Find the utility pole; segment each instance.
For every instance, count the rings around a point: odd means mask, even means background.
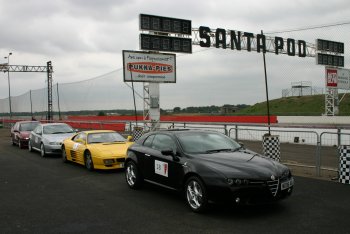
[[[7,70],[8,76],[8,86],[9,102],[9,110],[10,118],[12,118],[12,114],[11,95],[10,80],[10,71],[9,69]],[[8,65],[9,67],[10,63],[10,57],[12,54],[12,52],[11,52],[7,55],[9,56],[3,57],[8,60],[7,66]]]

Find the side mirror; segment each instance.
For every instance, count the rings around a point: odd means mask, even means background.
[[[178,159],[177,154],[172,150],[174,149],[169,148],[167,149],[165,149],[161,151],[162,154],[167,156],[171,156],[172,157],[174,161],[179,161],[179,157]]]
[[[168,148],[169,149],[165,149],[161,151],[162,154],[168,156],[174,156],[174,153],[172,149]]]
[[[127,139],[128,142],[131,142],[133,140],[132,136],[128,136]]]
[[[241,148],[245,149],[245,147],[243,143],[242,142],[238,142],[241,147]]]

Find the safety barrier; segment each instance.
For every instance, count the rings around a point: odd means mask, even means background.
[[[279,136],[275,135],[264,135],[263,138],[262,142],[263,148],[263,154],[267,157],[279,162],[281,153],[280,152],[280,147]]]
[[[343,145],[339,147],[339,182],[345,184],[350,184],[350,146],[348,145]]]
[[[324,176],[325,173],[337,175],[339,168],[339,157],[335,146],[342,145],[350,145],[350,128],[337,128],[317,129],[313,127],[303,126],[280,126],[276,123],[271,129],[271,135],[278,135],[278,139],[280,146],[280,158],[281,162],[289,166],[307,169],[307,173],[313,172],[312,174],[316,176]],[[250,149],[264,155],[264,151],[262,143],[263,135],[267,133],[267,124],[249,124],[197,122],[196,123],[184,122],[159,122],[159,129],[183,128],[218,131],[231,137],[237,141],[242,143]],[[59,122],[65,122],[78,129],[109,129],[118,131],[125,135],[134,135],[134,139],[138,138],[140,134],[150,131],[146,122],[139,121],[137,126],[135,121],[80,121],[67,120]],[[4,124],[3,126],[7,128],[11,127],[18,119],[2,119]],[[136,137],[134,130],[135,126],[143,128]]]

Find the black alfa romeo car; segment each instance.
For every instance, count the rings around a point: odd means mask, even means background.
[[[127,185],[135,190],[140,187],[144,181],[150,182],[164,187],[184,192],[189,207],[195,212],[200,212],[204,210],[209,202],[229,202],[237,204],[248,204],[281,200],[291,195],[293,188],[294,180],[289,169],[280,163],[246,149],[232,139],[220,133],[209,131],[185,130],[169,130],[147,133],[128,149],[125,169]]]

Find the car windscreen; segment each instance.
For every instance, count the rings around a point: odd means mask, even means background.
[[[92,133],[88,134],[87,141],[88,144],[99,143],[106,143],[121,142],[125,142],[126,140],[123,136],[116,132],[103,132],[99,133]]]
[[[19,131],[31,131],[39,124],[36,122],[29,122],[27,123],[21,123],[19,127]]]
[[[61,134],[68,133],[72,133],[75,131],[68,125],[62,124],[59,124],[55,125],[51,125],[43,126],[43,134]]]
[[[177,136],[182,147],[185,153],[197,154],[204,153],[210,153],[222,151],[234,151],[242,147],[232,139],[224,135],[217,133],[207,132],[209,133],[203,132],[185,132],[183,133],[178,133]]]

